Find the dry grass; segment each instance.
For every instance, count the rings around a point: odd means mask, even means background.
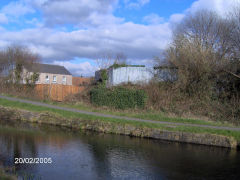
[[[191,96],[181,91],[176,83],[163,83],[165,82],[159,83],[152,82],[142,88],[147,92],[148,96],[148,104],[147,109],[151,109],[157,111],[163,112],[169,117],[178,117],[196,119],[214,120],[233,123],[234,124],[240,124],[240,99],[235,97],[228,100],[215,99],[210,97],[206,98],[199,98],[199,95]]]

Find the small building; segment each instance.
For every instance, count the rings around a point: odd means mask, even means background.
[[[122,84],[132,83],[133,84],[145,84],[149,82],[153,77],[153,72],[150,71],[152,70],[144,66],[131,65],[127,65],[124,67],[120,67],[114,68],[116,67],[111,67],[107,69],[107,73],[108,77],[107,84],[108,87],[115,86]],[[95,72],[95,80],[97,81],[101,80],[101,70]]]
[[[176,81],[177,79],[177,68],[174,66],[167,65],[164,65],[160,66],[154,67],[154,76],[155,80],[160,81],[160,82],[163,81]]]
[[[134,84],[146,84],[150,82],[151,80],[155,80],[160,82],[163,81],[176,81],[177,79],[177,68],[172,66],[160,66],[152,68],[148,68],[144,66],[132,65],[125,65],[127,66],[119,67],[114,67],[114,66],[107,69],[107,77],[108,77],[107,81],[107,85],[108,87],[115,86],[123,84],[131,83]],[[95,72],[95,80],[98,81],[102,81],[101,78],[101,74],[102,70],[100,70]]]
[[[37,84],[57,84],[68,85],[72,85],[72,75],[64,66],[45,64],[41,64],[37,63],[32,66],[24,68],[23,73],[26,76],[30,75],[34,73],[39,73],[39,77],[36,83]],[[24,79],[23,81],[24,85],[26,82]]]

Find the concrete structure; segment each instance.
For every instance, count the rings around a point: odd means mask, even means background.
[[[24,76],[24,77],[28,77],[34,73],[39,73],[39,78],[36,84],[59,84],[68,85],[72,85],[72,76],[70,72],[63,66],[56,65],[42,64],[34,64],[33,66],[24,68],[23,72]],[[26,81],[23,77],[23,82],[25,85]]]
[[[128,66],[130,67],[120,67],[115,69],[113,68],[108,69],[108,77],[107,86],[114,86],[126,83],[139,84],[145,84],[149,82],[153,77],[153,74],[150,69],[149,69],[145,67],[134,67]]]
[[[107,69],[108,78],[107,82],[107,86],[109,87],[124,84],[130,83],[135,84],[144,84],[148,83],[153,79],[159,81],[173,81],[177,80],[177,69],[173,67],[165,66],[163,66],[155,68],[149,68],[141,66],[128,66],[126,67],[122,67],[114,68],[112,67]],[[95,72],[95,80],[97,81],[101,81],[101,70]]]
[[[107,86],[109,87],[118,85],[123,84],[131,83],[134,84],[144,84],[148,83],[154,76],[152,71],[151,73],[151,69],[148,68],[143,66],[125,66],[127,67],[122,67],[114,68],[112,67],[107,69],[108,78],[107,82]],[[101,81],[101,70],[95,72],[95,80],[97,81]]]
[[[177,68],[172,66],[160,66],[158,67],[154,67],[154,77],[156,80],[161,82],[162,81],[176,81],[177,79]]]

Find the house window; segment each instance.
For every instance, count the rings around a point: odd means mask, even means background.
[[[56,83],[57,81],[57,76],[53,76],[53,83]]]
[[[40,83],[40,76],[39,76],[36,81],[36,83]]]
[[[64,83],[62,84],[65,84],[67,79],[66,80],[66,76],[63,76],[62,82]]]
[[[46,83],[49,83],[49,76],[47,75],[46,74],[45,79]]]

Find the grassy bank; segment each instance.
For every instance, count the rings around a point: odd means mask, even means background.
[[[189,118],[174,117],[170,117],[162,112],[158,112],[154,110],[137,110],[139,109],[133,110],[120,110],[108,108],[101,107],[97,107],[84,103],[80,102],[78,103],[74,103],[60,102],[43,100],[42,102],[52,105],[56,105],[61,107],[74,108],[74,109],[100,113],[119,116],[127,117],[136,118],[147,120],[162,121],[166,122],[181,123],[194,124],[205,125],[218,126],[237,127],[231,123],[219,121],[218,122],[214,121]],[[3,94],[3,95],[11,97],[17,97],[11,95]],[[28,98],[27,98],[23,98],[25,99],[32,100]]]
[[[74,108],[74,109],[90,111],[91,112],[95,112],[119,116],[136,118],[148,120],[161,121],[170,122],[181,123],[194,124],[205,125],[220,126],[237,127],[231,123],[219,121],[218,122],[209,120],[205,120],[189,118],[173,117],[168,117],[166,114],[152,110],[126,110],[106,109],[99,107],[95,107],[90,105],[82,104],[84,103],[78,104],[74,104],[57,102],[47,101],[43,101],[46,103],[63,107]]]
[[[3,180],[17,180],[17,177],[10,175],[6,174],[4,170],[0,167],[0,179]]]
[[[132,125],[138,127],[145,127],[149,128],[165,130],[177,132],[181,132],[200,133],[204,133],[222,135],[226,136],[233,137],[239,142],[240,142],[240,131],[221,130],[208,128],[199,127],[181,126],[171,126],[167,125],[144,122],[140,122],[121,119],[118,119],[106,117],[102,117],[93,115],[89,115],[61,110],[50,108],[24,103],[2,99],[0,99],[0,105],[6,107],[21,109],[30,111],[35,112],[50,112],[59,116],[66,118],[75,118],[84,120],[95,121],[100,121],[113,123],[122,124],[127,124]]]

